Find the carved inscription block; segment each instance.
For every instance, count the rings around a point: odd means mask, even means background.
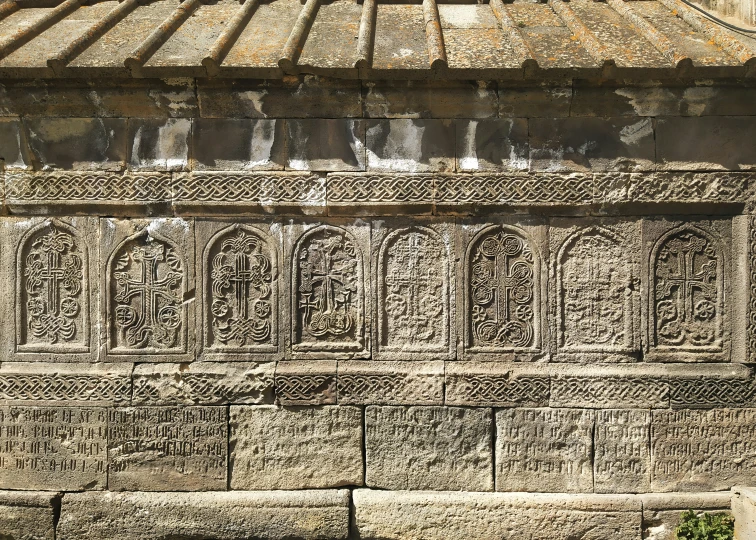
[[[541,330],[544,324],[544,313],[541,299],[545,297],[542,287],[545,281],[542,277],[542,244],[545,237],[545,231],[537,225],[526,223],[516,225],[462,226],[460,230],[460,248],[465,250],[459,257],[465,281],[461,311],[464,315],[464,349],[467,354],[500,360],[502,353],[512,355],[527,353],[537,353],[541,348]]]
[[[0,338],[11,354],[3,360],[32,361],[94,361],[97,357],[97,349],[94,345],[97,334],[97,325],[92,322],[97,316],[97,293],[90,288],[91,267],[96,268],[98,260],[97,219],[77,218],[14,220],[5,221],[0,225],[3,237],[2,262],[4,268],[15,269],[3,274],[0,290],[8,299],[9,309],[5,315],[12,317]]]
[[[492,452],[493,420],[491,410],[483,408],[370,406],[366,410],[366,484],[370,487],[396,490],[493,491],[493,459]]]
[[[227,485],[227,409],[223,407],[145,407],[117,408],[109,411],[108,437],[108,451],[110,463],[108,482],[109,490],[150,491],[179,491],[224,490]]]
[[[730,275],[729,245],[732,233],[730,221],[672,223],[660,221],[646,221],[644,225],[644,241],[649,248],[647,267],[647,307],[649,355],[652,360],[671,361],[720,361],[729,360],[730,345],[729,306],[724,299],[729,297]]]
[[[199,259],[196,264],[201,268],[202,290],[201,315],[200,326],[202,330],[202,357],[208,360],[234,360],[247,358],[279,359],[282,349],[279,337],[279,277],[280,273],[277,240],[272,234],[280,232],[280,227],[259,226],[201,221],[196,224]]]
[[[575,220],[554,219],[550,225],[550,238],[552,258],[551,303],[553,326],[552,338],[556,340],[557,361],[603,362],[633,360],[632,356],[639,348],[640,315],[641,311],[640,298],[639,224],[613,221],[589,222],[584,226],[575,226]]]
[[[650,414],[649,410],[630,409],[628,410],[596,410],[594,442],[595,440],[594,473],[595,491],[601,493],[634,493],[650,491]]]
[[[666,411],[653,411],[651,429],[652,468],[651,489],[655,491],[715,491],[729,489],[736,485],[753,485],[756,480],[756,409],[716,409],[708,411],[688,410]]]
[[[362,435],[362,411],[359,407],[343,406],[333,406],[290,408],[281,408],[269,406],[232,406],[230,419],[232,452],[230,461],[231,489],[241,490],[297,489],[326,488],[363,484]]]
[[[369,351],[369,330],[366,326],[366,317],[370,310],[369,281],[366,277],[366,264],[364,259],[370,251],[369,226],[365,224],[342,227],[331,225],[305,227],[294,225],[288,227],[285,238],[300,235],[290,251],[291,279],[290,295],[291,301],[291,350],[293,358],[354,357],[365,357]]]
[[[392,229],[385,228],[375,224],[373,244],[379,251],[373,256],[376,270],[377,318],[376,358],[393,360],[416,359],[435,359],[442,355],[448,357],[452,350],[452,334],[450,324],[451,311],[450,306],[453,300],[453,282],[451,274],[451,248],[453,244],[453,230],[446,226],[424,226],[416,225]]]
[[[54,407],[0,407],[0,485],[7,489],[67,490],[105,489],[107,480],[107,418],[106,409],[98,408]]]
[[[104,258],[103,286],[101,290],[105,296],[103,315],[107,329],[106,352],[113,359],[132,360],[137,358],[147,360],[173,355],[174,361],[193,358],[190,354],[194,342],[193,320],[193,302],[187,302],[185,297],[194,284],[193,259],[194,232],[192,223],[181,219],[134,220],[124,221],[104,219],[101,228],[101,240]]]
[[[506,409],[497,411],[496,416],[497,435],[496,444],[496,481],[497,491],[530,492],[593,492],[593,472],[592,468],[594,411],[567,409]]]

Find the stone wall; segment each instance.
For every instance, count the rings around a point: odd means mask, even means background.
[[[274,81],[5,82],[0,97],[0,152],[4,158],[0,253],[2,308],[0,318],[0,534],[15,538],[389,538],[668,539],[681,509],[726,509],[731,487],[756,482],[756,218],[753,205],[756,162],[753,84],[741,81],[626,86],[592,82],[557,82],[539,87],[476,83],[354,83],[305,78]]]

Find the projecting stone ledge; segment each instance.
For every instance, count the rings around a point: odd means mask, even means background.
[[[474,538],[480,540],[520,539],[547,540],[640,540],[642,525],[642,502],[637,496],[527,494],[523,493],[504,494],[498,493],[376,491],[358,489],[352,493],[355,510],[354,524],[357,538],[389,540],[458,540],[464,538]]]
[[[63,499],[60,519],[56,536],[57,540],[136,540],[177,539],[236,540],[242,538],[335,540],[347,538],[349,525],[349,492],[345,490],[324,490],[319,491],[217,492],[195,493],[153,493],[143,492],[90,494],[86,493],[66,494]]]

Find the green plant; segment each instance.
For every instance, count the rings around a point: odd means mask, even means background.
[[[682,513],[680,523],[676,529],[676,540],[733,540],[734,534],[734,520],[730,515],[723,513],[712,514],[704,513],[699,516],[692,509]]]

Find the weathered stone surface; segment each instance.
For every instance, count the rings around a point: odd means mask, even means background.
[[[313,76],[289,77],[281,81],[271,80],[253,80],[235,79],[230,81],[221,79],[213,79],[199,80],[197,89],[199,97],[201,116],[205,118],[315,118],[358,117],[362,115],[360,83],[355,81],[327,79]]]
[[[319,540],[342,539],[347,538],[349,523],[349,492],[345,490],[322,491],[299,491],[184,493],[102,493],[94,498],[87,493],[69,493],[64,496],[57,534],[58,540],[78,540],[84,538],[99,540],[114,538],[125,540],[156,540],[164,538],[203,538],[209,540],[236,540],[240,538],[264,538],[274,540]]]
[[[546,282],[547,236],[544,222],[537,219],[524,218],[515,221],[505,217],[495,223],[481,223],[463,222],[457,229],[457,274],[465,287],[457,293],[458,355],[467,360],[535,360],[545,346],[546,309],[544,303]]]
[[[202,284],[196,296],[200,297],[197,325],[200,329],[200,358],[208,361],[277,360],[283,356],[282,315],[285,302],[283,292],[283,272],[280,251],[280,226],[276,224],[231,222],[202,220],[196,222],[196,267]]]
[[[674,491],[719,490],[728,489],[735,485],[750,485],[756,482],[756,461],[754,449],[756,438],[756,409],[716,409],[711,411],[688,410],[666,411],[652,411],[651,436],[652,469],[651,486],[653,491]]]
[[[188,330],[194,323],[194,302],[189,300],[194,297],[194,221],[177,218],[160,218],[149,220],[124,220],[102,219],[100,227],[101,264],[100,268],[101,320],[106,328],[101,343],[101,355],[112,361],[190,361],[194,359],[194,331]]]
[[[573,95],[572,85],[556,83],[538,85],[524,84],[516,84],[511,81],[499,83],[499,117],[549,118],[569,117]],[[538,16],[533,12],[531,16]]]
[[[337,386],[339,404],[374,405],[442,405],[444,401],[444,363],[440,361],[407,361],[403,362],[393,361],[345,361],[339,363]]]
[[[221,119],[201,118],[194,121],[192,136],[192,157],[195,170],[279,170],[285,167],[285,137],[283,120],[275,120]]]
[[[549,403],[552,407],[630,408],[668,408],[670,399],[669,370],[663,366],[643,364],[632,365],[588,366],[552,366],[551,391]]]
[[[237,362],[227,364],[212,362],[194,362],[181,364],[140,364],[135,366],[133,375],[134,387],[132,401],[133,405],[207,405],[240,404],[272,404],[274,400],[274,379],[275,363]]]
[[[26,139],[21,120],[17,118],[2,118],[0,121],[0,160],[2,158],[3,170],[26,170],[32,167],[31,157],[28,153]]]
[[[283,405],[324,405],[337,403],[337,360],[313,360],[311,361],[282,361],[277,364],[275,376],[275,391],[278,402]]]
[[[0,485],[7,489],[68,490],[101,489],[106,488],[108,463],[107,448],[107,410],[103,408],[45,407],[12,406],[0,408],[0,438],[3,442],[0,448]]]
[[[648,410],[634,409],[596,411],[594,435],[594,490],[598,493],[641,493],[650,490],[650,471],[651,467],[650,444],[650,414]]]
[[[756,127],[751,116],[713,117],[694,118],[661,118],[656,121],[658,169],[664,170],[756,170],[756,157],[751,142],[756,136]]]
[[[649,171],[655,168],[655,156],[654,125],[652,119],[622,118],[584,118],[546,119],[530,118],[529,125],[530,165],[532,170],[547,171],[604,171],[608,170],[635,171]]]
[[[452,407],[390,407],[370,406],[365,411],[366,433],[365,445],[366,473],[366,484],[371,487],[386,489],[413,490],[413,489],[487,491],[493,490],[492,419],[491,409],[471,409]]]
[[[97,270],[99,264],[98,225],[96,218],[89,217],[57,218],[5,219],[0,225],[3,268],[11,269],[0,284],[0,291],[8,300],[8,306],[0,316],[4,318],[6,331],[0,336],[0,345],[8,352],[3,360],[79,362],[96,361],[98,357],[99,326],[96,322],[98,317]]]
[[[503,538],[530,538],[541,540],[605,540],[611,538],[641,540],[641,502],[629,496],[478,493],[389,492],[359,489],[354,491],[353,500],[355,511],[354,523],[360,538],[395,540],[419,539],[428,540],[457,540],[461,538],[474,538],[484,540],[499,540]]]
[[[643,244],[642,267],[644,278],[642,284],[646,310],[646,358],[651,361],[696,362],[729,361],[731,342],[730,316],[731,303],[724,300],[731,295],[731,256],[732,224],[730,220],[706,220],[674,221],[657,218],[642,221],[642,238]]]
[[[0,496],[0,535],[9,540],[55,540],[54,509],[55,496],[49,493],[10,491],[1,491]]]
[[[752,488],[741,487],[733,488],[732,499],[732,509],[735,520],[735,540],[746,540],[756,535],[756,490]]]
[[[362,412],[360,408],[345,406],[332,406],[297,408],[281,408],[266,406],[232,406],[230,420],[231,434],[230,489],[302,489],[363,485],[362,436]]]
[[[110,490],[177,491],[223,490],[227,488],[228,414],[225,407],[193,407],[145,407],[117,408],[108,411],[108,455],[109,461],[108,486]]]
[[[402,171],[406,172],[447,171],[455,171],[455,122],[451,120],[434,120],[392,119],[390,120],[367,120],[367,167],[369,171]]]
[[[460,171],[479,171],[483,170],[514,171],[527,170],[529,165],[528,146],[528,120],[523,118],[513,118],[511,119],[465,120],[456,120],[456,168]]]
[[[649,209],[647,203],[651,203],[672,205],[682,203],[733,203],[746,201],[749,197],[748,181],[751,176],[749,173],[735,172],[659,172],[655,173],[598,173],[595,178],[596,200],[605,204],[624,204],[641,203],[646,206],[637,206],[639,213],[648,213]],[[636,209],[635,205],[629,208]]]
[[[129,167],[136,170],[183,170],[188,167],[189,147],[192,124],[191,119],[155,119],[149,118],[145,119],[131,118],[128,123]]]
[[[669,375],[670,397],[670,404],[672,408],[692,409],[697,408],[734,407],[753,406],[756,402],[756,381],[752,370],[743,365],[729,364],[699,366],[695,371],[686,366],[670,366],[667,370]]]
[[[551,259],[550,280],[550,300],[552,348],[557,362],[584,362],[591,363],[624,362],[636,360],[640,352],[641,316],[640,271],[640,225],[637,221],[601,220],[583,220],[578,224],[573,220],[556,218],[550,221],[549,235]]]
[[[371,240],[372,254],[372,268],[376,268],[377,318],[374,325],[374,358],[380,360],[400,360],[453,358],[456,340],[454,320],[456,293],[454,271],[455,233],[451,225],[428,222],[394,222],[392,227],[384,222],[374,222]]]
[[[334,171],[365,171],[365,122],[361,120],[341,119],[292,119],[286,121],[287,137],[287,168],[295,170]]]
[[[366,116],[370,118],[491,118],[497,116],[497,92],[494,84],[481,81],[434,81],[408,80],[406,81],[372,81],[364,83],[367,90],[364,104]]]
[[[643,538],[650,540],[677,540],[675,530],[679,524],[682,513],[692,508],[698,514],[704,513],[729,512],[731,493],[726,491],[724,492],[683,493],[648,493],[640,496],[643,506]]]
[[[537,365],[509,365],[493,362],[449,362],[445,368],[445,392],[447,405],[507,407],[544,407],[549,405],[550,381],[549,372],[545,366]]]
[[[593,492],[593,443],[594,411],[563,409],[505,409],[496,411],[496,491],[553,492]]]
[[[47,405],[52,406],[64,404],[68,406],[111,406],[128,404],[132,393],[131,373],[133,368],[131,364],[78,363],[60,364],[37,362],[3,362],[0,368],[0,405]]]
[[[106,118],[26,118],[24,122],[28,142],[37,168],[44,170],[56,169],[123,170],[126,164],[127,152],[127,119]]]
[[[361,220],[349,221],[331,221],[327,224],[313,222],[305,224],[295,222],[288,224],[284,232],[284,252],[289,265],[290,321],[287,325],[290,330],[287,334],[286,350],[287,358],[300,359],[340,359],[365,358],[369,356],[371,343],[372,301],[370,271],[370,224]]]
[[[53,80],[39,79],[3,80],[0,95],[0,110],[2,115],[19,115],[25,117],[125,117],[137,118],[160,117],[193,117],[199,115],[195,79],[186,78],[148,79],[106,78],[98,78],[95,85],[91,79],[63,79]]]

